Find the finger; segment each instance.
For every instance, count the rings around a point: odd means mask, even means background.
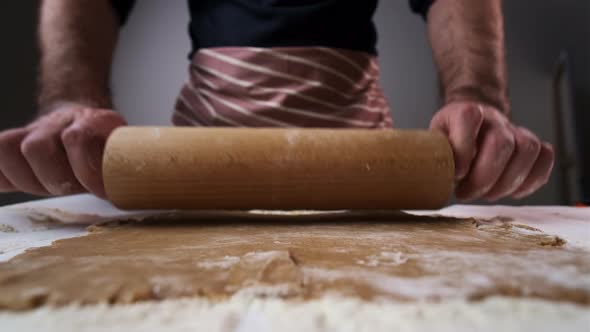
[[[456,196],[461,200],[470,200],[479,198],[489,192],[496,182],[502,173],[511,157],[514,150],[514,137],[512,132],[509,128],[496,125],[488,128],[481,128],[484,130],[479,151],[467,176],[458,185],[456,191]]]
[[[20,148],[22,142],[28,134],[29,130],[25,128],[6,130],[0,134],[0,170],[7,179],[14,187],[17,190],[37,195],[47,195],[49,194],[38,180],[22,153]]]
[[[513,198],[519,199],[531,194],[537,190],[549,180],[554,163],[554,151],[552,146],[547,143],[543,143],[539,155],[526,179],[522,184],[512,195]]]
[[[104,186],[102,179],[102,157],[105,144],[109,134],[117,127],[124,125],[124,121],[117,115],[114,112],[113,115],[105,114],[101,118],[100,114],[80,120],[75,122],[63,131],[61,138],[66,150],[68,158],[74,173],[79,182],[89,191],[100,197],[106,197]]]
[[[0,192],[11,192],[16,190],[16,189],[4,175],[0,170]]]
[[[50,194],[54,195],[65,195],[83,192],[84,189],[77,180],[70,166],[65,149],[62,144],[60,136],[63,126],[68,125],[67,121],[61,123],[57,123],[52,126],[40,127],[36,130],[32,131],[23,141],[21,145],[21,150],[25,158],[39,181]]]
[[[430,123],[430,124],[429,128],[438,130],[442,132],[446,135],[448,136],[449,132],[449,112],[445,109],[442,110],[435,114]]]
[[[452,114],[449,120],[449,139],[454,153],[456,173],[456,177],[459,181],[466,176],[477,151],[477,138],[484,119],[483,110],[481,106],[473,107],[460,108],[456,113]]]
[[[541,150],[541,143],[536,136],[525,128],[514,128],[515,148],[512,157],[503,173],[492,189],[485,195],[485,198],[492,201],[511,194],[521,186],[529,174],[538,157]]]

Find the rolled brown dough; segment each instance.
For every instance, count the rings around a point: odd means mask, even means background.
[[[387,299],[403,301],[461,299],[475,300],[494,295],[541,298],[588,305],[590,301],[590,258],[587,252],[564,246],[563,240],[528,227],[522,227],[505,220],[482,221],[436,217],[420,217],[388,212],[353,213],[337,213],[324,220],[319,216],[310,215],[283,217],[279,223],[274,216],[235,215],[225,220],[213,217],[199,220],[168,216],[148,219],[141,221],[115,222],[91,227],[90,235],[57,241],[51,246],[30,250],[0,265],[0,309],[19,310],[45,305],[120,303],[183,297],[202,297],[218,301],[237,293],[251,292],[257,295],[306,300],[332,294],[367,299]]]

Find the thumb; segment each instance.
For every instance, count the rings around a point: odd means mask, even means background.
[[[102,198],[106,197],[102,176],[101,164],[104,147],[109,134],[116,128],[125,124],[124,120],[114,113],[104,113],[102,114],[97,111],[96,115],[77,120],[62,133],[62,139],[64,143],[70,163],[76,177],[83,186],[89,191]]]
[[[461,180],[468,174],[471,164],[477,153],[477,138],[484,119],[484,111],[482,105],[462,103],[463,104],[450,104],[443,108],[433,119],[431,123],[431,129],[435,129],[440,130],[447,135],[454,154],[456,179]]]

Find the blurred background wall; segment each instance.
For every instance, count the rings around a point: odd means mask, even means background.
[[[556,141],[552,109],[552,83],[557,60],[564,51],[569,53],[570,71],[563,86],[566,98],[564,102],[566,111],[590,109],[590,0],[539,0],[535,1],[505,1],[505,10],[511,97],[514,121],[531,129],[546,141]],[[132,125],[169,124],[173,103],[179,88],[187,76],[189,41],[187,33],[188,15],[186,2],[182,0],[167,1],[143,0],[138,3],[127,24],[122,31],[113,69],[113,93],[117,109],[124,114]],[[397,128],[425,128],[439,104],[438,85],[423,20],[409,11],[407,0],[381,0],[376,16],[376,22],[380,35],[379,46],[383,86],[392,107]],[[2,38],[5,42],[1,56],[4,75],[0,81],[4,108],[0,113],[0,128],[11,127],[23,123],[32,116],[36,59],[34,31],[37,1],[12,1],[1,3]],[[549,184],[530,198],[517,202],[503,201],[512,204],[557,204],[561,202],[559,172],[555,172]],[[578,117],[572,122],[585,130],[580,130],[580,141],[590,142],[590,111],[579,111]],[[23,195],[1,194],[0,205],[27,198]],[[586,168],[590,168],[590,146],[586,145],[584,155]]]
[[[36,33],[37,11],[38,1],[1,1],[0,6],[0,39],[2,43],[0,50],[0,91],[1,106],[0,111],[0,129],[10,128],[21,125],[31,120],[35,114],[34,110],[36,85],[35,79],[37,68]],[[10,193],[8,194],[0,194],[0,206],[34,198],[29,195],[18,193]]]

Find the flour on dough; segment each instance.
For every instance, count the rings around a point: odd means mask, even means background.
[[[590,304],[590,255],[585,251],[566,246],[558,238],[538,231],[516,227],[509,222],[500,220],[489,222],[478,220],[412,216],[384,211],[307,215],[256,215],[238,212],[222,217],[213,213],[180,218],[170,214],[140,220],[120,220],[90,227],[90,235],[56,241],[50,246],[30,250],[0,265],[0,308],[12,310],[28,309],[45,305],[62,306],[70,304],[125,303],[191,297],[220,301],[245,293],[265,297],[278,297],[290,300],[312,300],[334,295],[372,301],[382,300],[408,302],[419,301],[480,300],[495,296],[544,299],[586,305]]]

